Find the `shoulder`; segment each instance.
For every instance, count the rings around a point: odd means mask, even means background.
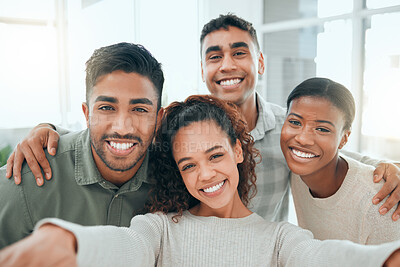
[[[85,130],[81,131],[73,132],[60,136],[60,137],[56,155],[68,152],[73,151],[76,149],[76,145],[77,141],[82,142],[84,142],[86,138],[89,138],[89,132],[88,130]]]
[[[375,195],[381,188],[385,182],[383,180],[378,183],[373,183],[373,173],[376,168],[370,165],[367,165],[344,155],[339,155],[348,163],[348,172],[346,176],[346,180],[350,180],[354,181],[355,185],[362,190],[362,192],[371,196]]]
[[[138,215],[134,216],[131,220],[131,229],[133,226],[133,228],[137,226],[137,225],[141,225],[148,224],[155,228],[162,228],[167,224],[168,224],[170,220],[169,218],[170,214],[165,214],[161,212],[157,212],[153,213],[147,213],[142,215]]]
[[[45,155],[49,162],[52,169],[57,167],[59,163],[65,164],[65,158],[69,156],[71,160],[74,160],[76,145],[77,141],[80,141],[85,135],[85,131],[78,132],[74,132],[61,136],[58,144],[57,151],[55,156],[50,155],[45,148]],[[28,176],[32,175],[29,167],[25,161],[22,166],[21,174],[23,181],[25,180],[24,176]]]

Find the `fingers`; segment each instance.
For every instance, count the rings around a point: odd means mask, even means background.
[[[14,152],[14,161],[12,166],[12,172],[14,177],[14,181],[17,185],[21,183],[21,170],[24,159],[24,156],[21,150],[21,146],[22,145],[18,144]]]
[[[398,204],[400,200],[400,188],[398,187],[397,187],[386,200],[384,204],[381,206],[379,210],[380,214],[384,215],[385,214],[395,206],[397,206],[397,207],[392,215],[392,219],[393,221],[397,221],[400,217],[400,207]]]
[[[35,139],[31,138],[29,139],[28,140],[28,146],[26,149],[27,153],[25,156],[29,165],[32,171],[36,178],[42,177],[42,172],[41,174],[40,169],[41,168],[37,169],[38,163],[42,168],[44,173],[47,180],[50,180],[52,174],[50,165],[47,159],[44,151],[40,143],[36,142]],[[33,158],[30,156],[33,155]],[[33,160],[28,162],[31,159]]]
[[[388,181],[386,182],[385,182],[380,190],[374,197],[372,201],[375,205],[379,203],[385,198],[396,188],[397,184]],[[387,208],[390,206],[386,206],[384,206]],[[389,200],[388,198],[385,203]],[[381,210],[383,207],[382,205]],[[391,206],[392,208],[393,206],[393,205]]]
[[[59,136],[58,132],[54,131],[50,131],[49,134],[48,138],[48,142],[47,146],[49,154],[53,156],[57,153],[56,152],[58,145]]]
[[[15,152],[13,152],[10,156],[7,161],[6,172],[6,178],[11,178],[12,176],[12,169],[14,162]]]
[[[27,141],[24,141],[16,147],[18,148],[16,151],[19,157],[18,165],[16,159],[15,161],[13,172],[18,174],[18,178],[19,183],[17,183],[18,185],[21,181],[21,167],[24,159],[24,157],[35,178],[38,186],[42,186],[43,184],[43,176],[40,167],[36,158],[30,146]]]
[[[392,215],[392,219],[393,221],[397,221],[400,217],[400,205],[398,204],[396,209]]]
[[[383,179],[385,171],[386,171],[386,165],[384,164],[379,164],[376,168],[373,174],[374,174],[373,178],[375,183],[379,182]]]

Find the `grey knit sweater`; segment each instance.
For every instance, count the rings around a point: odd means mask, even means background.
[[[166,215],[160,213],[141,215],[134,217],[129,228],[110,226],[97,226],[85,227],[57,219],[47,219],[40,222],[37,227],[44,223],[50,222],[69,230],[76,235],[78,242],[78,262],[80,266],[231,266],[349,266],[381,266],[388,256],[400,246],[400,241],[385,244],[378,246],[364,246],[346,241],[319,241],[314,239],[311,232],[285,222],[277,223],[268,222],[254,213],[244,218],[234,219],[195,216],[186,211],[177,223],[172,221],[173,213]]]

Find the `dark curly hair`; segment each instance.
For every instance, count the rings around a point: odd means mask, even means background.
[[[238,192],[243,203],[247,206],[250,200],[256,193],[256,188],[255,184],[256,180],[255,168],[256,164],[255,158],[260,156],[259,152],[253,147],[254,143],[252,136],[247,131],[247,126],[235,105],[212,96],[208,95],[197,95],[188,97],[184,102],[173,102],[166,108],[160,129],[158,131],[154,148],[155,156],[154,161],[155,167],[154,169],[155,185],[150,194],[149,201],[146,205],[146,212],[155,212],[160,211],[164,213],[173,212],[178,212],[177,216],[173,216],[175,221],[181,216],[183,211],[188,210],[200,202],[189,193],[184,183],[172,154],[173,140],[176,134],[180,128],[187,126],[194,122],[207,121],[215,122],[227,135],[232,146],[236,145],[236,140],[240,141],[243,152],[243,162],[238,164],[239,177]]]

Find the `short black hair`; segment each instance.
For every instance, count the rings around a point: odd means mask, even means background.
[[[154,85],[158,98],[158,110],[161,106],[161,100],[164,81],[164,77],[161,65],[152,55],[148,50],[141,45],[137,44],[123,42],[103,47],[96,49],[92,55],[86,63],[86,100],[88,104],[93,88],[97,82],[99,77],[113,72],[119,70],[129,73],[133,72],[147,77]]]
[[[327,100],[340,110],[342,111],[345,117],[345,123],[344,130],[350,130],[353,121],[355,116],[355,102],[353,97],[350,91],[346,87],[341,84],[326,78],[314,77],[304,81],[294,88],[287,98],[287,109],[289,110],[290,105],[292,102],[294,100],[304,96],[319,97],[323,98]]]
[[[258,52],[260,48],[258,41],[256,31],[251,23],[231,13],[224,15],[221,14],[219,17],[211,20],[206,24],[203,27],[200,38],[200,52],[201,52],[204,39],[207,35],[222,28],[228,30],[228,26],[236,27],[249,33],[252,39],[255,44]]]

